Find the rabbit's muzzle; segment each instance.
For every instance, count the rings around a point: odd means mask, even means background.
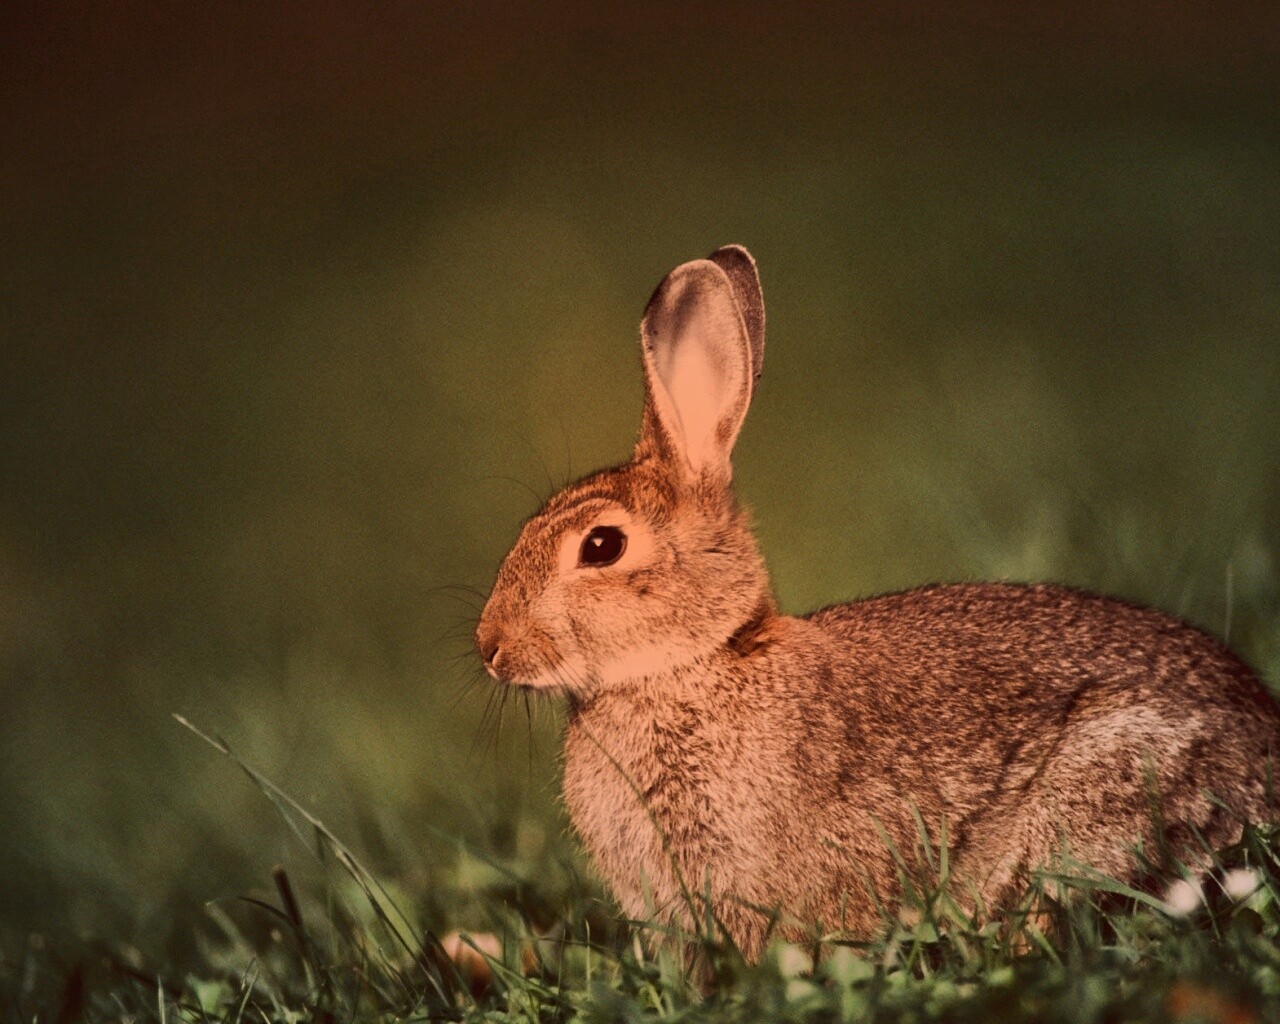
[[[500,614],[490,615],[482,614],[475,636],[477,650],[488,674],[497,681],[528,687],[563,686],[566,682],[560,676],[564,667],[562,656],[551,636],[543,629],[524,618],[512,622]]]
[[[485,668],[489,675],[495,679],[500,679],[502,675],[498,660],[505,654],[501,645],[502,640],[500,628],[495,623],[482,620],[477,627],[475,636],[477,649]]]

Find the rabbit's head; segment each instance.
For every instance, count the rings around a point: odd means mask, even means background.
[[[764,307],[754,262],[744,248],[731,246],[671,270],[651,298],[640,325],[646,397],[639,442],[630,463],[590,475],[560,492],[526,523],[501,568],[476,630],[477,647],[491,676],[517,685],[562,690],[578,698],[694,662],[743,633],[774,610],[767,575],[747,523],[732,494],[730,456],[761,370],[764,344]]]

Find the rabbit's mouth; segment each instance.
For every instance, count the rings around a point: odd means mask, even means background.
[[[522,690],[579,698],[586,694],[591,687],[584,667],[575,666],[565,662],[560,662],[555,665],[546,667],[532,674],[499,675],[490,670],[490,674],[501,684],[515,687]]]
[[[561,655],[550,637],[538,630],[528,629],[516,633],[481,628],[477,635],[477,647],[487,673],[498,683],[528,690],[581,694],[589,687],[590,679],[585,663],[578,659],[566,659]]]

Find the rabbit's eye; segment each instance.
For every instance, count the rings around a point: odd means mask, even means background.
[[[611,565],[620,558],[626,547],[626,537],[620,528],[609,526],[599,526],[592,529],[583,540],[579,555],[579,565],[599,567]]]

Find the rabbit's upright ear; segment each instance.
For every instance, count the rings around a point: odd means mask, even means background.
[[[693,260],[669,272],[653,295],[642,319],[641,331],[648,397],[638,453],[655,448],[669,458],[682,476],[708,477],[727,484],[731,476],[730,455],[750,402],[753,381],[751,341],[730,277],[720,265],[710,260]]]
[[[729,278],[750,341],[752,373],[752,393],[762,374],[765,339],[765,309],[761,285],[755,260],[745,248],[739,245],[726,245],[716,250],[708,258],[722,268]]]

